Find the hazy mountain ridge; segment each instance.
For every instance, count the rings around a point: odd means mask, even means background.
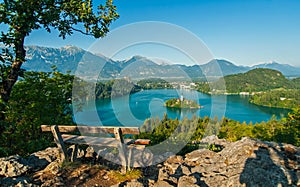
[[[163,59],[157,63],[152,59],[138,55],[126,60],[118,61],[113,60],[100,54],[94,54],[74,46],[67,46],[60,48],[55,48],[35,46],[27,46],[26,49],[27,53],[26,58],[27,60],[22,67],[27,70],[38,71],[43,71],[47,72],[52,71],[52,66],[55,65],[59,71],[65,73],[69,70],[73,75],[79,66],[78,72],[89,75],[91,74],[95,74],[95,71],[100,71],[100,77],[108,79],[123,77],[130,77],[136,79],[159,77],[174,78],[195,78],[207,76],[212,76],[217,77],[240,73],[244,73],[252,69],[259,68],[267,68],[277,70],[281,72],[286,76],[300,76],[300,68],[291,66],[286,64],[280,64],[276,62],[256,65],[251,67],[249,66],[238,66],[229,61],[216,59],[202,65],[196,65],[188,66],[180,64],[163,63]]]
[[[271,61],[273,62],[259,64],[251,67],[256,68],[265,68],[277,70],[281,72],[285,75],[292,76],[299,76],[300,72],[300,68],[295,67],[288,64],[281,64],[274,61]]]

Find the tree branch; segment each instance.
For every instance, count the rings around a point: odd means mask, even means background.
[[[82,30],[71,27],[71,29],[75,31],[83,34],[89,36],[93,36],[93,34],[84,32]]]

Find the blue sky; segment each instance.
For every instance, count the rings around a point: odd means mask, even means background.
[[[251,65],[263,62],[275,61],[277,62],[300,66],[300,0],[188,0],[115,0],[120,17],[111,27],[112,30],[130,23],[145,21],[160,21],[175,24],[184,28],[193,33],[203,41],[215,57],[229,60],[238,65]],[[95,42],[95,39],[77,34],[62,40],[55,31],[50,34],[43,31],[34,31],[26,40],[26,45],[39,45],[55,47],[60,47],[66,45],[75,45],[82,48],[87,49]],[[136,50],[136,53],[147,56],[147,51]],[[134,49],[131,53],[119,57],[134,56]],[[164,58],[168,59],[168,55]]]

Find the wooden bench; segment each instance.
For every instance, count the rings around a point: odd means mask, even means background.
[[[131,155],[127,155],[127,150],[129,146],[136,145],[148,145],[151,141],[147,139],[124,139],[122,135],[137,135],[140,133],[139,128],[135,127],[117,127],[95,126],[73,126],[51,125],[42,125],[41,128],[42,132],[47,132],[51,131],[54,137],[54,140],[61,152],[62,160],[74,161],[76,159],[78,150],[78,145],[100,146],[109,147],[114,147],[118,148],[122,168],[121,170],[123,174],[128,169],[130,169],[130,163],[129,163]],[[71,158],[69,158],[65,144],[72,144],[76,146],[73,150]],[[107,134],[112,135],[109,137],[99,137],[100,134]]]

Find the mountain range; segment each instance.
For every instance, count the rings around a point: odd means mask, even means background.
[[[202,65],[187,66],[182,64],[173,64],[165,63],[161,60],[156,60],[141,56],[133,56],[132,58],[125,60],[113,60],[100,54],[94,54],[74,46],[67,46],[60,48],[55,48],[35,46],[27,46],[26,49],[26,61],[22,67],[29,71],[42,71],[47,72],[52,71],[51,67],[55,65],[58,71],[65,73],[78,74],[94,79],[102,78],[105,79],[109,79],[125,77],[129,77],[132,79],[140,79],[157,77],[173,79],[211,77],[217,77],[246,72],[253,69],[260,68],[267,68],[277,70],[281,72],[286,76],[296,77],[300,77],[300,68],[291,66],[287,64],[282,64],[275,62],[256,65],[251,67],[249,66],[238,66],[226,60],[216,59]]]

